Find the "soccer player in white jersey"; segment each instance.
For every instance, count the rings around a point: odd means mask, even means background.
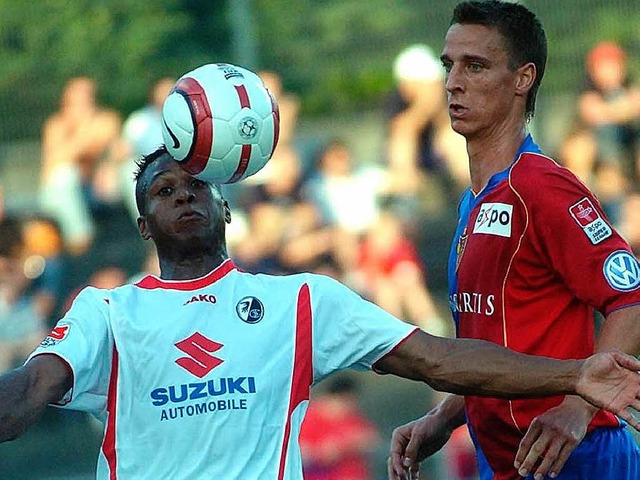
[[[148,276],[137,283],[109,290],[87,287],[78,296],[70,310],[22,367],[0,377],[0,441],[13,439],[35,422],[49,403],[90,412],[104,422],[104,438],[98,461],[97,479],[302,479],[301,457],[297,440],[312,385],[330,374],[343,369],[369,369],[427,382],[436,389],[466,394],[520,397],[576,393],[638,425],[626,407],[640,409],[640,361],[620,353],[603,353],[583,361],[561,361],[521,355],[483,341],[447,339],[431,336],[389,315],[330,278],[309,273],[281,277],[240,272],[226,254],[225,225],[232,220],[228,206],[217,188],[187,174],[163,147],[140,161],[135,194],[140,215],[138,223],[141,236],[156,243],[161,269],[160,277]]]

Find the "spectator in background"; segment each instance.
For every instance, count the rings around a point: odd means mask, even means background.
[[[403,200],[409,209],[408,215],[413,215],[421,206],[414,204],[416,198],[427,196],[429,204],[444,208],[443,191],[451,190],[455,198],[468,184],[468,175],[464,139],[452,130],[449,123],[443,80],[443,70],[439,61],[428,46],[419,44],[410,46],[399,54],[394,63],[394,76],[396,80],[396,87],[388,99],[388,121],[387,158],[389,170],[389,193]]]
[[[360,409],[358,398],[359,386],[351,376],[342,375],[330,380],[325,391],[315,398],[311,399],[300,433],[300,446],[302,455],[304,476],[305,480],[373,480],[371,469],[369,457],[380,444],[380,435],[377,428]]]
[[[63,313],[65,313],[71,308],[74,301],[78,295],[87,286],[98,288],[111,289],[124,285],[128,279],[126,272],[120,266],[111,264],[106,264],[99,267],[92,273],[87,281],[81,285],[77,286],[68,296],[65,300],[63,306]]]
[[[625,192],[632,183],[638,184],[638,142],[640,138],[640,87],[632,85],[628,75],[626,54],[621,46],[613,42],[603,42],[596,45],[587,55],[586,62],[587,84],[579,99],[579,111],[580,119],[589,129],[595,140],[597,155],[597,162],[595,166],[596,183],[594,187],[612,221],[616,224],[619,218],[619,211]],[[622,187],[613,189],[606,188],[613,183]]]
[[[284,90],[283,88],[281,75],[275,71],[271,70],[262,70],[257,73],[276,100],[278,104],[280,117],[280,128],[278,145],[276,150],[284,146],[291,146],[293,142],[296,130],[300,105],[299,99],[293,94]]]
[[[636,189],[625,197],[621,214],[620,231],[623,236],[629,243],[632,250],[636,257],[640,260],[640,189]]]
[[[321,227],[319,212],[312,203],[303,199],[301,191],[302,181],[302,167],[298,156],[291,154],[291,150],[281,151],[277,159],[273,158],[268,164],[269,171],[260,184],[246,184],[239,204],[246,214],[246,230],[241,238],[237,239],[231,248],[239,266],[249,271],[280,274],[306,270],[314,270],[317,265],[331,260],[326,257],[331,255],[334,243],[332,230]]]
[[[0,183],[0,223],[1,223],[5,216],[5,208],[4,191],[2,186]]]
[[[414,244],[403,230],[402,225],[392,205],[386,205],[381,208],[378,218],[361,242],[357,259],[357,271],[355,285],[357,290],[376,304],[395,316],[415,325],[432,334],[441,335],[447,334],[447,329],[438,312],[427,285],[424,267]]]
[[[603,162],[599,160],[597,140],[591,129],[578,123],[574,130],[569,133],[562,143],[559,150],[559,161],[570,170],[596,193],[610,221],[619,227],[621,212],[620,210],[628,189],[628,181],[617,166],[611,163]]]
[[[34,280],[41,275],[43,268],[42,262],[28,255],[25,244],[22,220],[15,218],[5,218],[0,225],[0,372],[6,371],[25,359],[44,337],[49,328],[45,325],[45,317],[50,313],[47,309],[50,304],[40,291],[31,288]]]
[[[355,164],[350,147],[341,139],[333,139],[324,146],[317,157],[316,166],[303,187],[304,197],[314,204],[318,211],[323,225],[333,230],[335,235],[334,243],[336,259],[339,263],[348,283],[350,274],[355,268],[355,260],[357,256],[358,243],[375,221],[378,215],[378,199],[385,180],[384,173],[381,169],[369,165],[362,167]]]
[[[126,119],[123,126],[123,136],[128,155],[131,160],[123,164],[121,183],[122,194],[125,200],[127,208],[134,222],[138,215],[135,204],[134,190],[131,179],[135,170],[135,161],[157,149],[163,143],[162,132],[162,107],[165,99],[175,84],[175,79],[168,77],[163,77],[154,82],[149,92],[147,105],[131,113]]]
[[[95,80],[87,77],[71,78],[65,87],[61,99],[60,109],[46,120],[44,126],[42,144],[41,199],[44,210],[59,222],[69,251],[75,255],[88,251],[94,237],[95,219],[108,205],[116,200],[118,195],[118,162],[124,156],[120,138],[121,120],[117,113],[97,104]]]
[[[31,292],[37,292],[35,299],[38,305],[38,309],[48,326],[52,326],[59,317],[62,301],[67,293],[68,286],[66,281],[68,269],[68,259],[64,247],[64,243],[59,226],[54,220],[43,216],[37,216],[26,219],[23,229],[26,250],[32,264],[38,266],[40,273],[33,281]]]

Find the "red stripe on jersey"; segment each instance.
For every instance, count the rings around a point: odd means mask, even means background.
[[[280,118],[279,107],[273,95],[268,91],[271,102],[272,113],[274,120],[273,143],[270,157],[273,155],[279,139],[280,123]]]
[[[302,402],[309,399],[310,388],[313,380],[312,355],[312,316],[309,287],[306,283],[301,288],[298,295],[296,322],[295,349],[293,375],[287,419],[282,446],[278,476],[278,480],[282,480],[284,476],[287,450],[291,433],[291,417],[296,407]]]
[[[241,108],[251,108],[251,106],[249,96],[245,86],[243,85],[235,85],[236,92],[237,92],[240,103]]]
[[[190,110],[194,129],[192,143],[186,162],[182,163],[183,168],[191,174],[194,175],[203,171],[207,165],[213,146],[214,137],[213,134],[213,117],[208,99],[204,89],[196,79],[190,77],[186,77],[179,80],[174,88],[176,92],[181,94],[185,99]]]
[[[118,366],[118,352],[114,346],[113,350],[112,367],[108,390],[107,405],[107,410],[108,414],[107,425],[104,439],[102,445],[102,450],[108,464],[110,472],[109,480],[117,480],[117,460],[115,447],[116,435],[116,414],[117,392]]]
[[[191,280],[164,280],[151,275],[145,277],[134,285],[144,289],[168,289],[188,291],[201,289],[219,280],[228,273],[236,268],[232,260],[228,259],[211,272],[203,277]]]
[[[243,144],[242,147],[240,159],[236,170],[227,183],[233,183],[241,179],[246,171],[249,164],[252,148],[252,144]]]

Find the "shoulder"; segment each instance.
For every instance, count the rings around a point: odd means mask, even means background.
[[[521,155],[514,164],[509,175],[509,183],[512,190],[524,200],[545,203],[554,202],[567,195],[571,197],[577,194],[584,195],[590,194],[588,188],[568,169],[559,164],[551,158],[541,154],[528,152]]]
[[[111,300],[111,291],[90,286],[88,286],[80,290],[72,301],[71,309],[86,308],[88,309],[101,311],[107,309]]]

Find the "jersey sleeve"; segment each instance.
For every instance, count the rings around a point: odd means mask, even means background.
[[[536,233],[535,237],[540,251],[545,256],[573,294],[605,315],[614,310],[627,306],[640,303],[640,267],[628,244],[610,223],[597,199],[574,175],[564,169],[544,172],[544,189],[537,188],[535,193],[529,192],[533,196],[531,221]]]
[[[347,287],[336,281],[327,277],[318,276],[310,283],[313,330],[313,351],[314,379],[318,381],[333,372],[345,369],[368,370],[378,360],[390,351],[417,328],[398,319],[374,304],[364,299]]]
[[[109,328],[108,295],[106,291],[89,287],[81,291],[66,314],[26,361],[38,355],[53,354],[61,358],[70,368],[73,374],[73,387],[56,406],[85,411],[92,413],[100,418],[106,410],[106,401],[112,361],[113,337]]]

